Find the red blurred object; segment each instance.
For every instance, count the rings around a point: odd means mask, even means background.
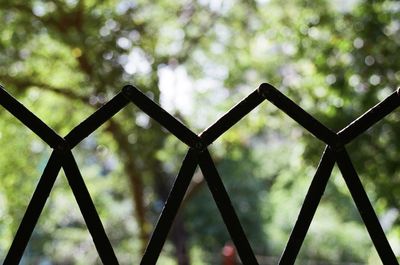
[[[231,243],[226,243],[222,251],[223,261],[223,265],[235,265],[236,263],[236,251],[235,246]]]

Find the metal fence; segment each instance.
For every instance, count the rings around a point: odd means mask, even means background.
[[[9,94],[0,85],[0,104],[47,143],[53,151],[32,197],[4,262],[7,265],[19,263],[59,172],[63,168],[71,188],[103,264],[119,264],[117,259],[78,167],[71,151],[80,142],[131,102],[164,127],[189,147],[187,153],[144,254],[140,264],[149,265],[156,263],[175,217],[197,166],[199,166],[202,172],[231,237],[236,247],[242,263],[248,265],[259,264],[246,236],[207,147],[252,110],[266,99],[283,111],[326,145],[319,164],[305,198],[296,222],[278,264],[294,264],[309,227],[325,189],[335,163],[337,163],[342,175],[383,264],[388,265],[399,264],[392,250],[355,169],[346,150],[346,145],[397,108],[400,104],[400,88],[343,129],[336,133],[329,129],[280,92],[270,84],[264,83],[230,110],[212,125],[198,135],[193,132],[133,86],[125,86],[121,92],[63,137],[59,135]]]

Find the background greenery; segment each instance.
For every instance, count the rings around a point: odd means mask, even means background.
[[[200,132],[263,82],[270,82],[336,132],[395,90],[400,82],[400,3],[396,1],[344,0],[337,1],[263,0],[255,1],[221,0],[175,1],[116,1],[73,0],[41,1],[0,0],[0,83],[12,94],[63,136],[97,108],[118,93],[124,84],[134,84],[195,131]],[[264,103],[213,144],[211,152],[251,243],[262,264],[275,264],[287,241],[324,146],[269,103]],[[74,150],[78,163],[121,264],[137,264],[156,221],[187,148],[131,104]],[[339,172],[335,169],[300,253],[299,264],[381,264]],[[51,150],[2,108],[0,112],[0,260],[5,256]],[[398,112],[394,112],[348,146],[349,151],[396,255],[400,256],[400,171],[398,159],[400,125]],[[64,176],[60,175],[27,248],[22,264],[100,264],[95,248]],[[191,184],[188,194],[158,264],[221,264],[221,248],[230,239],[199,171]]]

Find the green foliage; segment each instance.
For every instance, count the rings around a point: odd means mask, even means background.
[[[22,1],[0,2],[0,83],[58,133],[63,136],[118,92],[126,82],[135,85],[198,133],[205,129],[262,82],[270,82],[333,130],[338,131],[395,90],[400,82],[399,57],[399,4],[394,1],[376,1],[362,0],[333,2],[324,0],[312,1],[134,1],[117,0],[103,1],[82,0]],[[214,143],[210,150],[253,248],[259,256],[279,256],[288,238],[323,149],[322,144],[269,103],[264,103]],[[121,264],[137,263],[162,207],[187,148],[134,106],[129,106],[79,145],[74,152],[83,175]],[[50,154],[49,148],[4,110],[0,111],[0,257],[4,257]],[[395,111],[348,146],[351,157],[395,251],[399,255],[399,206],[400,179],[398,159],[400,123]],[[339,172],[335,169],[300,254],[299,264],[312,260],[339,262],[346,261],[378,263],[376,254]],[[55,264],[98,264],[99,260],[64,175],[60,175],[28,246],[24,262],[28,264],[45,260]],[[160,259],[159,264],[175,264],[177,245],[184,244],[193,264],[211,264],[220,262],[220,250],[230,238],[200,172],[196,174],[181,210],[184,222],[179,229],[173,230]],[[175,241],[174,231],[185,231],[188,237]]]
[[[248,237],[256,252],[263,253],[267,248],[267,241],[263,233],[259,232],[263,231],[262,198],[267,196],[267,184],[255,174],[261,166],[254,159],[250,149],[241,145],[237,146],[232,144],[227,149],[228,151],[220,161],[219,159],[217,169],[221,174],[222,179],[226,185],[226,189],[232,198],[232,203],[234,207],[238,212],[239,218]],[[193,238],[193,245],[202,245],[202,242],[208,242],[202,247],[207,251],[211,253],[218,253],[227,242],[231,241],[227,230],[218,211],[217,207],[208,188],[204,186],[189,202],[185,211],[187,217],[189,230],[197,237]]]

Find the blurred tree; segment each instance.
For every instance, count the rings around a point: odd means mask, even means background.
[[[190,50],[197,44],[200,37],[212,22],[212,12],[193,12],[197,5],[193,3],[175,3],[161,2],[156,4],[134,3],[127,1],[116,2],[110,1],[99,3],[91,1],[15,1],[1,3],[1,19],[5,26],[1,33],[2,62],[1,79],[5,86],[20,97],[27,95],[30,89],[37,89],[37,100],[42,101],[45,90],[66,98],[61,105],[56,105],[52,110],[53,120],[44,119],[59,132],[66,132],[87,114],[91,112],[91,108],[98,107],[119,91],[123,84],[129,81],[142,88],[156,101],[159,101],[160,92],[157,87],[159,82],[158,71],[160,67],[171,64],[182,63],[187,59]],[[139,227],[142,250],[145,246],[151,227],[146,216],[148,206],[145,201],[144,184],[152,185],[158,200],[165,200],[169,188],[171,175],[167,175],[155,153],[163,147],[166,134],[160,127],[137,110],[131,108],[107,124],[106,129],[116,143],[116,152],[122,161],[131,185],[136,219]],[[171,238],[178,250],[185,233],[183,226],[179,225],[173,231]],[[186,46],[172,52],[162,49],[163,46],[173,45],[177,40]],[[181,34],[181,40],[174,32],[180,28],[190,28],[191,34]],[[71,117],[67,122],[64,118],[67,109]],[[177,20],[169,14],[175,14],[181,18]],[[204,21],[198,23],[200,16]],[[178,216],[177,225],[181,223]],[[33,106],[34,111],[38,109]]]
[[[203,129],[262,82],[269,81],[334,130],[339,130],[357,116],[393,91],[400,79],[396,52],[399,44],[399,6],[397,2],[360,0],[335,2],[325,1],[206,1],[93,1],[89,0],[25,1],[0,1],[0,82],[12,93],[59,133],[64,134],[112,97],[127,83],[133,84],[197,131]],[[213,145],[213,155],[245,229],[254,248],[260,253],[279,255],[292,227],[323,145],[317,141],[269,104],[263,104]],[[79,146],[76,152],[89,187],[121,262],[131,263],[145,247],[150,233],[166,198],[186,148],[135,107],[130,106],[111,120],[97,133]],[[28,131],[2,110],[0,114],[1,174],[0,202],[1,230],[0,248],[3,254],[9,245],[37,179],[50,151]],[[350,153],[379,215],[387,221],[385,226],[390,236],[399,234],[398,210],[399,170],[397,161],[399,117],[392,114],[349,146]],[[361,222],[346,190],[336,174],[329,185],[314,222],[301,253],[302,257],[336,261],[345,260],[366,261],[365,250],[371,247],[363,233]],[[200,173],[196,173],[184,203],[185,210],[177,216],[166,250],[172,245],[179,264],[189,264],[190,245],[209,253],[224,245],[228,237],[217,216],[205,212],[215,212]],[[60,255],[60,246],[45,244],[49,238],[67,243],[65,233],[54,231],[67,231],[69,242],[82,242],[75,248],[84,251],[90,243],[90,239],[81,240],[79,235],[84,226],[78,212],[69,212],[65,199],[70,195],[61,179],[48,204],[40,228],[35,230],[30,251],[36,255],[44,251],[54,263],[69,264],[78,262],[95,263],[96,257]],[[332,214],[335,218],[324,220],[324,213]],[[349,230],[357,235],[349,242]],[[121,175],[128,176],[129,186],[123,181]],[[118,219],[113,212],[119,212],[125,219]],[[134,211],[134,219],[126,216],[129,211]],[[131,196],[133,210],[126,205]],[[166,254],[161,261],[166,265],[169,259]],[[131,239],[134,233],[140,240]]]

